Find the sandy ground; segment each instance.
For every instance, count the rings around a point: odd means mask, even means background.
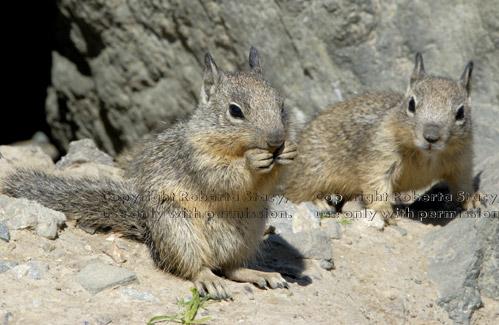
[[[207,324],[422,324],[451,324],[446,312],[435,304],[439,294],[428,278],[426,260],[417,243],[418,238],[440,226],[424,225],[416,221],[402,220],[398,224],[409,232],[405,237],[391,227],[381,231],[359,227],[356,223],[343,225],[343,238],[332,241],[335,267],[331,272],[321,269],[317,261],[304,261],[303,279],[299,281],[289,277],[290,289],[262,290],[252,285],[226,281],[234,296],[234,301],[213,302],[200,312],[198,317],[213,317]],[[39,261],[47,264],[48,268],[39,280],[27,276],[17,278],[8,271],[0,274],[0,307],[13,314],[9,324],[145,324],[152,316],[165,315],[177,315],[177,297],[189,298],[191,283],[171,276],[155,268],[145,245],[125,239],[111,233],[89,235],[75,226],[72,221],[54,241],[43,238],[28,230],[12,230],[10,243],[0,241],[0,261],[17,261],[21,264],[32,261]],[[128,298],[123,292],[123,287],[110,288],[92,296],[75,280],[75,276],[84,266],[95,261],[123,267],[136,273],[140,283],[128,285],[132,289],[148,292],[158,298],[160,302],[147,302]],[[499,324],[499,303],[484,299],[484,307],[475,313],[472,320],[474,324]]]

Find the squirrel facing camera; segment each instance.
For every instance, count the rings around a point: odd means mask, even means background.
[[[406,104],[407,124],[414,129],[414,144],[426,153],[441,152],[447,148],[450,142],[460,139],[452,134],[465,136],[471,132],[471,110],[470,106],[471,78],[474,63],[469,62],[464,71],[459,81],[438,77],[426,77],[423,62],[423,55],[417,52],[415,66],[405,98]]]
[[[382,216],[386,223],[395,223],[393,208],[398,193],[417,190],[431,185],[438,180],[446,182],[449,186],[453,203],[467,209],[480,207],[480,193],[474,191],[472,182],[473,158],[473,138],[470,99],[473,63],[469,62],[459,80],[426,74],[422,54],[417,52],[414,68],[405,94],[387,93],[371,93],[353,97],[324,109],[300,136],[297,156],[294,163],[286,170],[285,191],[287,198],[296,203],[307,201],[320,201],[333,194],[343,198],[343,202],[361,197],[367,208]]]

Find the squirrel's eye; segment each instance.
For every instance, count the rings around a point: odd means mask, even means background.
[[[464,106],[461,106],[457,111],[456,116],[456,120],[462,120],[464,117]]]
[[[229,107],[229,112],[231,116],[235,118],[244,119],[244,115],[241,109],[238,105],[234,104],[230,104]]]
[[[415,103],[414,98],[411,98],[409,102],[408,109],[410,112],[414,113],[415,111]]]

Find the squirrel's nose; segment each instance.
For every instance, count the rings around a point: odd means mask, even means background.
[[[271,149],[280,147],[284,142],[284,131],[282,130],[273,130],[267,134],[267,144]]]
[[[423,135],[425,139],[425,140],[432,144],[437,142],[441,137],[439,128],[438,127],[438,126],[431,125],[424,128]]]

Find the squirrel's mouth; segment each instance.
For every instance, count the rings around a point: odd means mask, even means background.
[[[277,147],[270,147],[269,150],[273,155],[274,159],[283,151],[284,145],[283,143],[281,146]]]
[[[441,152],[445,150],[446,148],[446,142],[441,140],[437,142],[433,143],[431,143],[421,138],[419,138],[414,141],[415,148],[416,147],[423,152],[430,153],[437,152]]]
[[[422,143],[416,143],[416,146],[421,150],[428,153],[439,152],[443,151],[445,149],[445,145],[441,143],[435,144],[433,144],[426,142]]]

